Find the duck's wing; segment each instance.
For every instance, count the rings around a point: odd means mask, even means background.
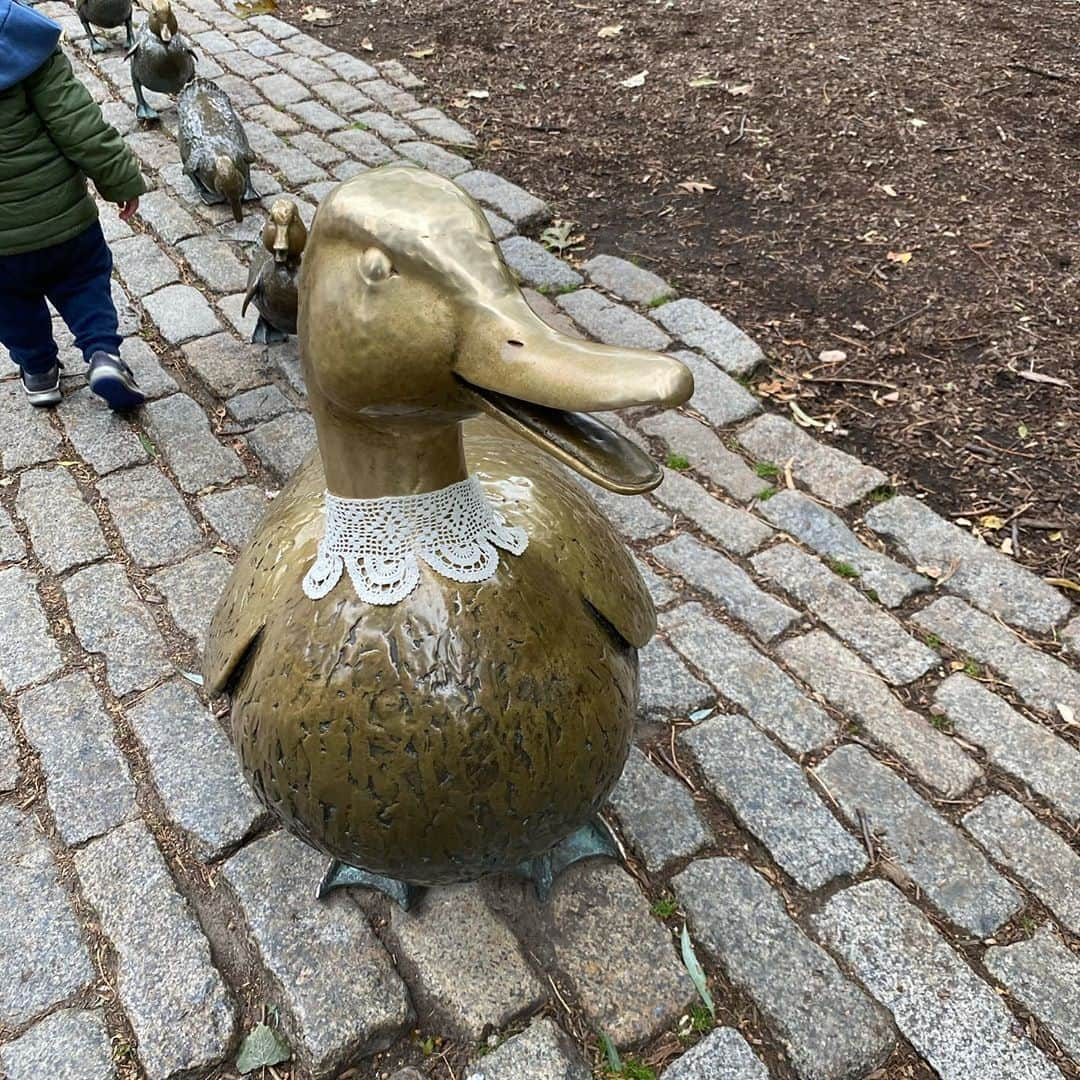
[[[241,311],[241,316],[245,315],[250,302],[256,297],[262,295],[262,273],[268,259],[256,257],[250,266],[247,286]]]
[[[494,420],[481,418],[465,424],[465,449],[470,472],[480,479],[493,503],[509,524],[526,528],[531,555],[549,561],[553,581],[559,579],[579,592],[583,599],[633,647],[642,648],[655,633],[656,617],[652,600],[628,549],[582,485],[570,472],[539,448],[518,437]]]

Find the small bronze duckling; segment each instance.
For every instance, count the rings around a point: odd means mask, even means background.
[[[94,35],[91,25],[106,29],[113,29],[123,25],[126,29],[128,49],[132,47],[134,40],[132,21],[132,0],[78,0],[76,10],[85,30],[93,53],[102,53],[107,51],[108,46]]]
[[[127,55],[130,60],[132,82],[138,105],[136,116],[140,119],[153,121],[159,119],[158,113],[146,103],[143,93],[143,87],[159,93],[178,94],[195,76],[196,53],[191,42],[178,32],[177,21],[168,0],[153,0],[153,6],[147,21],[139,32]]]
[[[268,254],[253,261],[241,315],[245,314],[252,300],[260,316],[252,336],[253,343],[266,344],[285,341],[289,334],[297,334],[298,278],[302,255],[307,239],[307,231],[295,203],[285,198],[274,202],[262,234],[262,244]]]
[[[236,222],[243,221],[242,202],[260,199],[250,180],[250,166],[256,160],[243,127],[227,94],[211,80],[196,77],[183,88],[177,102],[179,146],[185,173],[190,177],[207,205],[228,202]]]

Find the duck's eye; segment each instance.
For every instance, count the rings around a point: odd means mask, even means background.
[[[396,272],[388,256],[379,248],[373,247],[367,249],[361,257],[361,272],[366,281],[370,283],[381,281],[397,273]]]

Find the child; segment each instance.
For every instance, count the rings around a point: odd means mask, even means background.
[[[60,402],[58,353],[46,300],[50,300],[71,330],[89,366],[89,387],[115,409],[133,408],[145,400],[129,368],[119,357],[118,319],[110,289],[112,257],[99,224],[97,206],[87,189],[86,177],[91,178],[104,199],[120,205],[120,218],[127,221],[138,208],[138,196],[146,190],[138,163],[116,130],[110,127],[58,46],[60,30],[52,21],[15,0],[0,0],[0,340],[20,367],[23,386],[31,405],[50,406]]]

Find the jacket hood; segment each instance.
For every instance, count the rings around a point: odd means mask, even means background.
[[[33,9],[13,0],[0,0],[0,91],[7,89],[36,71],[51,55],[57,47],[61,32],[59,26]]]

